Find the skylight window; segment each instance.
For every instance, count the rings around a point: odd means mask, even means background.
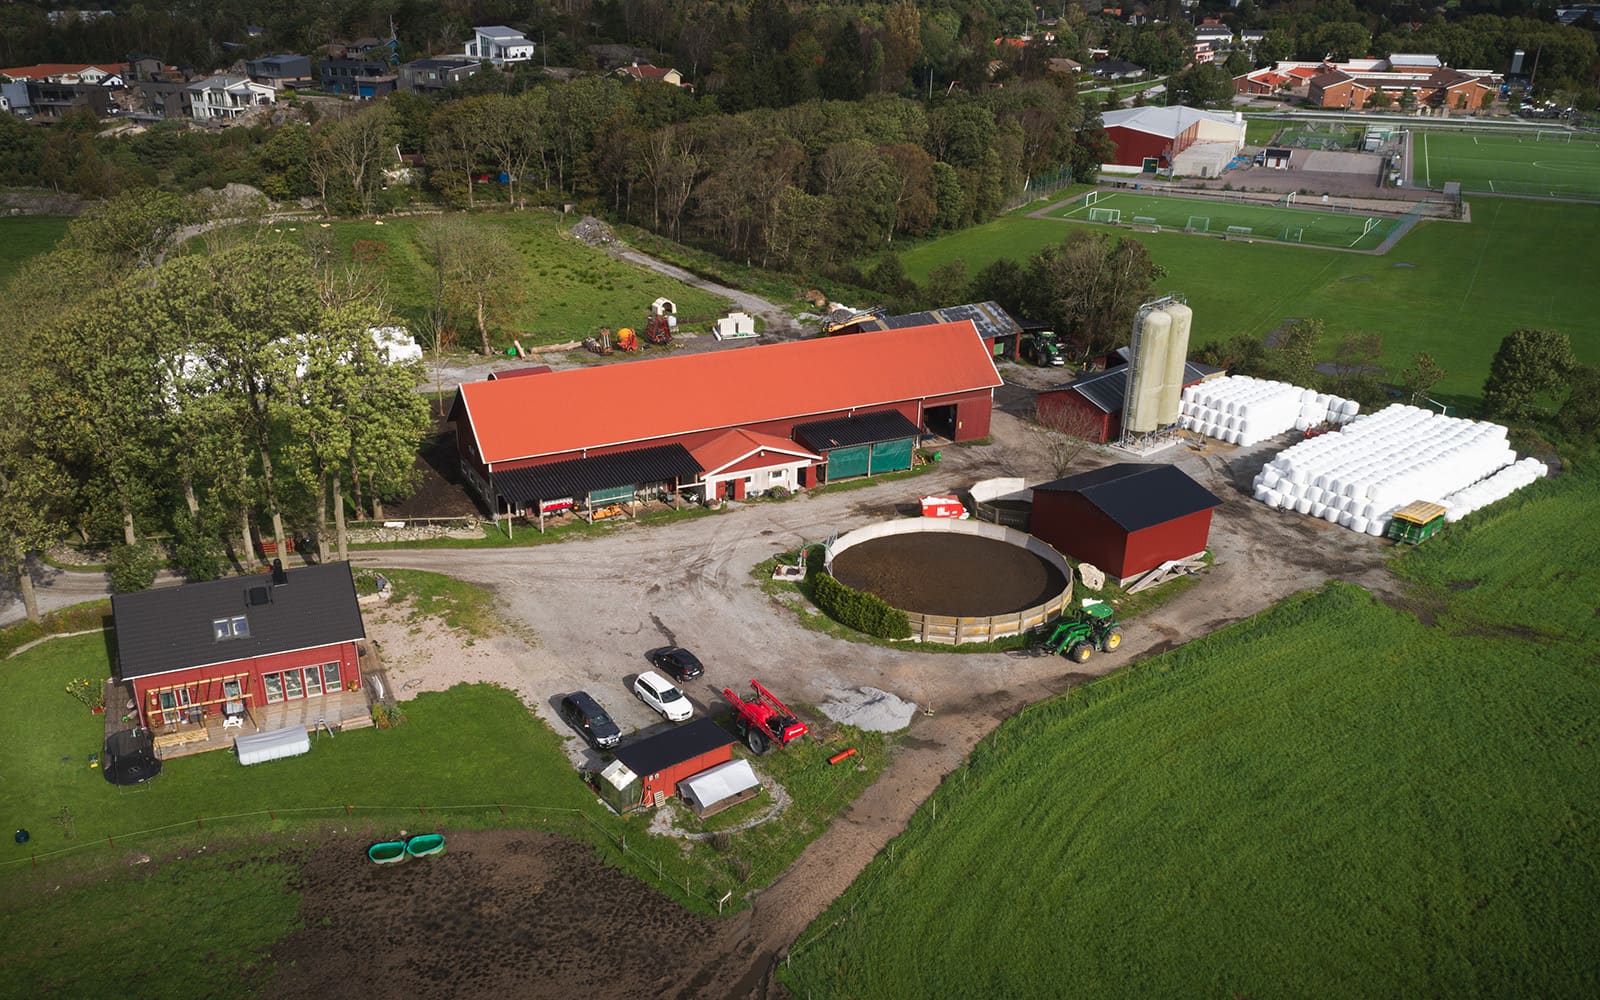
[[[221,641],[249,636],[249,627],[247,617],[242,615],[213,620],[213,632],[215,641]]]

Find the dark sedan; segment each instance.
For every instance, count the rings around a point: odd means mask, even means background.
[[[683,648],[674,646],[651,651],[647,656],[653,666],[680,682],[699,678],[704,672],[703,665],[693,653]]]

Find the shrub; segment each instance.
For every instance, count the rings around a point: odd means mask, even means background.
[[[890,606],[877,596],[859,591],[844,585],[827,573],[814,576],[814,601],[823,612],[840,623],[872,636],[888,639],[908,639],[911,634],[908,618],[904,612]]]
[[[768,491],[768,495],[776,499],[785,499],[790,496],[790,492],[786,487],[780,486],[775,486]]]
[[[161,555],[150,545],[145,542],[132,545],[119,545],[112,550],[109,563],[110,578],[115,592],[124,593],[146,590],[152,585],[163,562]]]
[[[175,566],[191,582],[214,580],[222,576],[227,570],[227,556],[220,541],[192,519],[180,516],[176,519],[173,552]]]

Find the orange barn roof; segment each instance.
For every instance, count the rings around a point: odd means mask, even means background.
[[[456,407],[465,410],[482,461],[492,464],[671,437],[694,432],[892,404],[896,402],[997,387],[1002,384],[988,349],[969,320],[959,322],[601,365],[524,378],[466,383],[459,386]]]

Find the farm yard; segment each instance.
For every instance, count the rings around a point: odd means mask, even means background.
[[[1587,260],[1600,227],[1600,208],[1488,198],[1471,202],[1471,223],[1423,221],[1383,256],[1317,252],[1301,247],[1196,238],[1182,233],[1118,232],[1142,242],[1166,272],[1157,289],[1184,291],[1200,319],[1194,333],[1196,343],[1243,334],[1261,338],[1295,317],[1318,317],[1326,322],[1325,358],[1347,333],[1382,331],[1385,363],[1398,369],[1417,351],[1428,351],[1448,373],[1439,388],[1459,405],[1476,399],[1497,344],[1509,331],[1526,325],[1580,331],[1600,309],[1600,284],[1575,280],[1576,271],[1531,262]],[[901,256],[909,278],[924,282],[935,267],[960,258],[973,274],[1001,256],[1021,260],[1065,237],[1062,220],[1030,217],[1037,203],[983,225],[913,247]],[[1586,363],[1600,362],[1600,339],[1574,337],[1574,349]]]
[[[1447,182],[1460,182],[1464,191],[1589,200],[1600,200],[1600,137],[1561,130],[1539,131],[1533,134],[1512,134],[1475,130],[1470,133],[1429,129],[1418,130],[1413,137],[1413,171],[1427,187],[1438,187]]]
[[[1112,191],[1087,195],[1056,213],[1056,217],[1079,222],[1112,222],[1126,226],[1157,226],[1162,230],[1225,235],[1348,249],[1375,249],[1399,223],[1397,218],[1319,208],[1314,198],[1307,197],[1307,208],[1288,203],[1278,206],[1268,206],[1223,198],[1185,198],[1180,196]]]
[[[893,997],[1118,993],[1264,995],[1406,994],[1588,996],[1600,985],[1600,921],[1588,903],[1600,889],[1592,775],[1600,764],[1595,648],[1600,639],[1600,535],[1567,530],[1585,517],[1597,484],[1592,473],[1541,485],[1396,562],[1410,589],[1388,603],[1339,583],[1024,712],[1002,725],[917,813],[909,828],[802,937],[780,977],[796,995]]]

